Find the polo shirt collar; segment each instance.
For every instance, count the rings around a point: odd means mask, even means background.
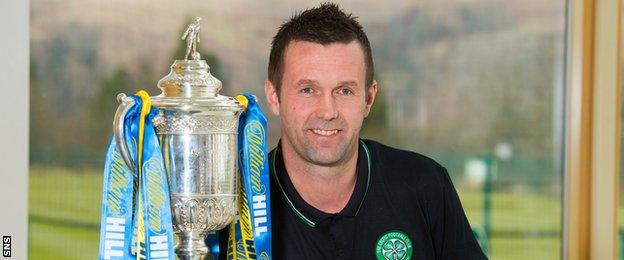
[[[285,167],[281,150],[281,141],[277,146],[271,157],[271,166],[270,164],[271,173],[275,179],[278,187],[277,188],[284,197],[286,203],[290,209],[296,215],[307,225],[311,227],[315,227],[317,223],[332,217],[356,217],[364,201],[370,185],[371,173],[371,164],[370,151],[364,142],[360,140],[359,145],[358,156],[356,168],[356,181],[354,190],[346,206],[340,212],[333,214],[323,212],[309,204],[299,195],[291,181]]]

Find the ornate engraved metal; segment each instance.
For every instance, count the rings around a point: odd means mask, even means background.
[[[174,218],[174,232],[200,232],[205,236],[207,232],[221,229],[228,225],[233,219],[233,217],[236,212],[236,196],[228,195],[208,195],[204,196],[198,195],[179,196],[180,195],[171,197],[172,210]]]
[[[205,134],[213,133],[232,134],[237,134],[238,122],[231,120],[231,117],[206,116],[202,117],[195,117],[188,115],[168,115],[161,111],[153,120],[154,125],[158,133],[165,134],[184,134],[188,133]]]

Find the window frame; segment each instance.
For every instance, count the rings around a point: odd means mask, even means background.
[[[621,117],[620,112],[620,50],[621,4],[619,0],[569,0],[568,5],[566,59],[566,115],[564,175],[564,236],[563,259],[618,259],[617,214],[619,192],[620,136]]]

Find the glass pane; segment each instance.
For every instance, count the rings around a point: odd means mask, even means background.
[[[433,157],[449,170],[475,233],[492,259],[557,259],[561,256],[563,100],[565,1],[450,0],[446,1],[347,1],[341,5],[359,17],[372,43],[380,92],[362,136]],[[119,92],[131,93],[143,88],[153,95],[160,93],[154,84],[167,73],[173,59],[182,57],[183,42],[179,40],[183,28],[196,14],[203,17],[201,49],[213,73],[224,82],[223,94],[231,96],[248,90],[262,98],[270,42],[276,27],[295,12],[312,6],[308,1],[274,1],[270,3],[249,1],[193,2],[167,1],[31,0],[31,98],[29,218],[29,256],[33,259],[76,259],[97,258],[101,193],[101,171],[105,147],[110,137],[112,117],[117,104],[115,97]],[[279,135],[276,118],[271,117],[271,144],[275,144]]]
[[[431,155],[447,167],[457,188],[472,226],[482,245],[493,259],[556,259],[561,257],[562,233],[562,186],[563,94],[565,1],[525,1],[512,3],[507,1],[448,1],[442,3],[431,1],[398,15],[384,33],[385,43],[376,45],[376,60],[387,105],[382,113],[387,116],[385,131],[369,134],[394,145]]]

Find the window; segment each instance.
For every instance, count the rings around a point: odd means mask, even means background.
[[[475,234],[492,259],[555,259],[561,257],[562,235],[562,155],[564,96],[565,1],[383,1],[347,2],[341,6],[359,17],[372,43],[380,94],[362,135],[397,147],[422,153],[435,159],[448,168]],[[172,60],[181,57],[179,37],[184,27],[195,14],[203,16],[200,48],[213,73],[225,83],[222,93],[230,96],[249,90],[263,99],[262,86],[265,77],[270,41],[278,25],[295,11],[313,6],[306,1],[272,3],[254,2],[186,3],[167,1],[52,1],[32,0],[31,5],[31,85],[29,225],[30,239],[29,256],[34,259],[43,258],[76,259],[93,258],[97,255],[102,161],[119,92],[132,93],[139,88],[157,96],[156,82],[167,73]],[[275,117],[271,119],[271,143],[275,144],[279,135]]]

